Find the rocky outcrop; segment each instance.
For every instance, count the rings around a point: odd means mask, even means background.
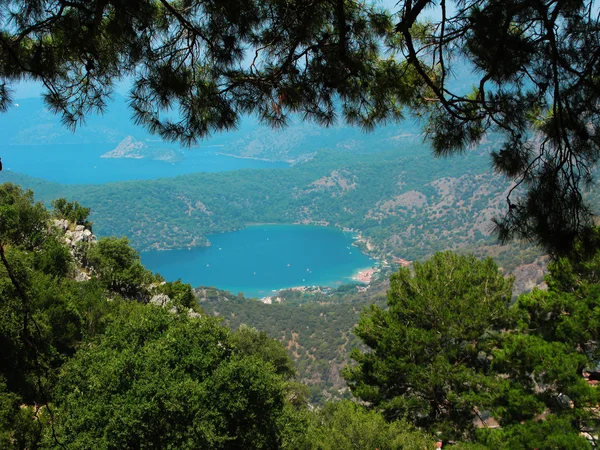
[[[69,228],[69,221],[65,219],[55,219],[53,222],[54,226],[60,230],[64,232]]]
[[[149,302],[150,304],[162,307],[166,307],[171,301],[171,300],[169,296],[165,294],[157,294],[152,297]]]
[[[96,242],[96,236],[88,229],[86,229],[84,225],[77,225],[72,229],[71,224],[65,219],[55,219],[53,222],[54,226],[64,233],[65,239],[65,243],[71,247],[74,247],[77,243],[82,242]]]
[[[532,264],[523,264],[518,266],[513,272],[514,277],[513,294],[515,298],[520,295],[531,291],[535,288],[544,290],[548,288],[544,280],[544,276],[546,275],[547,271],[546,267],[548,262],[548,258],[540,257]]]
[[[95,243],[97,239],[93,233],[83,225],[77,225],[73,226],[67,219],[56,219],[52,221],[54,226],[64,237],[64,241],[67,245],[76,263],[74,269],[74,279],[77,281],[86,281],[90,279],[90,275],[85,271],[85,252],[80,248],[82,244],[86,244],[91,245]]]
[[[169,312],[174,314],[180,312],[180,311],[177,307],[173,305],[171,300],[169,296],[165,294],[156,294],[150,299],[149,304],[165,308],[169,308]],[[197,318],[201,317],[201,314],[195,311],[190,307],[186,312],[189,318]]]
[[[88,248],[97,242],[96,236],[88,229],[83,225],[75,225],[64,219],[53,219],[52,226],[48,231],[62,236],[65,243],[68,247],[74,260],[72,277],[77,281],[87,281],[91,279],[90,274],[94,274],[93,268],[89,265],[85,255]],[[188,317],[195,318],[201,317],[201,314],[195,311],[191,308],[183,308],[175,304],[169,296],[163,293],[159,293],[151,296],[148,303],[159,307],[166,308],[172,313],[186,313]],[[143,287],[148,289],[149,295],[163,284],[164,283],[155,283]]]
[[[140,159],[144,157],[142,151],[148,148],[146,144],[142,142],[137,140],[131,136],[128,136],[120,142],[116,148],[109,152],[105,153],[100,156],[102,158],[131,158]]]
[[[77,225],[73,231],[69,230],[65,231],[65,242],[69,245],[73,246],[80,242],[92,242],[96,241],[96,236],[92,234],[93,233],[82,225]]]

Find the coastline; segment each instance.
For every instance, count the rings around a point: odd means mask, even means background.
[[[215,154],[225,156],[242,159],[247,159],[260,161],[269,162],[278,162],[278,161],[270,159],[247,156],[243,156],[232,154],[220,152],[215,152]],[[288,162],[289,164],[289,161],[285,161],[283,162]]]
[[[360,269],[354,273],[351,278],[355,281],[366,284],[370,284],[374,276],[378,272],[377,268],[370,267],[368,268]]]
[[[197,238],[205,238],[204,242],[192,242],[188,245],[169,247],[164,247],[156,243],[137,251],[143,252],[154,251],[165,251],[198,248],[205,248],[211,246],[210,235],[216,235],[231,232],[239,231],[249,227],[277,225],[286,226],[317,226],[354,234],[354,241],[351,245],[358,248],[362,253],[377,261],[381,259],[381,255],[376,252],[376,246],[367,238],[363,237],[360,230],[349,229],[338,226],[325,221],[298,221],[294,222],[247,222],[238,227],[222,231],[213,231]],[[359,281],[358,276],[363,272],[373,268],[366,268],[354,273],[351,277],[354,281]]]

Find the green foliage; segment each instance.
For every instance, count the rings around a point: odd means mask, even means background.
[[[541,3],[529,0],[488,0],[481,2],[465,2],[453,12],[443,4],[441,21],[428,24],[422,19],[428,1],[402,6],[397,31],[404,39],[404,55],[416,65],[437,101],[422,103],[423,114],[429,114],[428,133],[436,153],[442,155],[462,152],[480,141],[482,135],[497,131],[503,135],[503,145],[491,153],[495,170],[525,187],[522,191],[511,191],[507,198],[508,208],[504,215],[496,219],[496,232],[502,241],[517,237],[534,241],[553,254],[566,254],[572,250],[577,237],[586,236],[593,226],[590,206],[582,195],[586,185],[591,182],[600,151],[598,138],[598,114],[594,106],[598,99],[598,80],[592,69],[599,46],[600,24],[592,0],[558,3]],[[460,72],[476,71],[478,79],[470,86],[464,86]],[[422,52],[432,52],[433,58],[420,58]]]
[[[7,390],[6,385],[0,377],[0,448],[7,449],[13,449],[36,448],[38,444],[42,430],[42,421],[46,422],[48,420],[47,413],[44,409],[38,410],[36,414],[33,407],[26,407],[21,405],[19,396]]]
[[[41,204],[33,202],[33,194],[10,184],[0,185],[1,207],[8,220],[2,222],[0,278],[0,400],[0,440],[3,448],[37,448],[43,429],[58,422],[48,405],[57,399],[56,393],[64,363],[70,360],[81,346],[96,341],[122,309],[118,301],[107,301],[107,288],[114,286],[109,280],[135,282],[156,281],[141,265],[134,250],[128,247],[126,241],[118,240],[101,243],[98,251],[90,250],[92,259],[103,272],[104,279],[93,275],[89,281],[73,281],[75,263],[69,249],[56,229],[49,224],[49,215]],[[190,286],[179,283],[163,285],[181,303],[189,305],[193,298]],[[139,292],[149,292],[150,285],[138,286]],[[49,437],[49,446],[59,445],[53,437]]]
[[[511,282],[504,279],[490,260],[480,262],[471,257],[462,257],[443,252],[424,264],[415,263],[413,274],[405,268],[391,277],[387,311],[374,306],[363,313],[356,332],[371,349],[367,352],[354,351],[352,356],[359,363],[344,372],[354,395],[383,410],[387,418],[402,417],[443,437],[472,441],[460,448],[534,448],[590,448],[585,438],[579,434],[583,428],[591,434],[596,432],[598,393],[583,376],[583,370],[597,363],[597,269],[598,259],[572,262],[563,258],[552,264],[547,281],[551,289],[523,295],[509,308]],[[500,429],[474,429],[475,419],[490,415],[502,425]]]
[[[48,236],[42,245],[41,251],[35,253],[33,264],[34,268],[44,273],[58,278],[67,276],[72,268],[73,262],[73,258],[69,250],[64,244],[60,242],[56,236]]]
[[[479,430],[480,440],[486,449],[509,450],[527,450],[531,449],[548,450],[584,450],[594,448],[588,440],[575,429],[569,419],[550,416],[546,420],[530,421],[496,430]],[[460,445],[456,449],[471,449],[472,447]],[[477,446],[472,450],[478,450]]]
[[[53,216],[59,219],[65,219],[72,223],[79,225],[83,225],[90,230],[92,229],[92,223],[87,220],[91,210],[90,208],[86,208],[80,205],[77,201],[73,202],[69,202],[64,198],[59,198],[52,201],[51,204],[53,208]]]
[[[36,248],[42,243],[46,232],[48,213],[40,202],[34,203],[34,193],[30,190],[24,191],[18,186],[11,183],[5,183],[0,186],[0,242],[24,247],[29,250]]]
[[[165,282],[160,284],[153,292],[165,294],[169,297],[174,305],[182,309],[192,309],[198,312],[203,312],[198,303],[192,288],[189,284],[183,283],[179,280],[172,282]]]
[[[480,261],[471,256],[459,256],[449,252],[438,254],[423,264],[414,263],[414,272],[404,269],[391,276],[387,310],[372,306],[364,312],[355,332],[371,350],[367,352],[355,350],[352,354],[358,365],[346,368],[344,375],[354,395],[382,409],[388,419],[406,418],[412,423],[432,432],[442,432],[444,437],[460,438],[471,433],[475,407],[486,405],[492,389],[488,376],[491,352],[500,339],[500,331],[511,323],[508,307],[511,296],[512,281],[504,279],[491,259]]]
[[[69,270],[71,261],[70,254],[48,231],[48,214],[42,204],[33,202],[33,192],[21,190],[18,186],[7,183],[0,186],[0,251],[2,259],[0,267],[0,343],[0,376],[4,377],[8,390],[16,393],[27,402],[43,403],[47,397],[47,390],[54,377],[54,369],[62,362],[62,353],[71,351],[80,334],[80,318],[72,306],[73,299],[69,287],[69,282],[63,279]],[[40,366],[48,370],[42,378],[39,373]]]
[[[264,304],[254,299],[248,299],[212,288],[198,288],[197,292],[203,308],[209,315],[218,314],[232,330],[238,330],[244,325],[260,330],[285,345],[289,354],[293,358],[298,380],[309,386],[307,394],[309,403],[316,405],[323,406],[328,398],[348,398],[349,394],[340,373],[341,368],[350,362],[349,352],[360,345],[360,341],[353,333],[353,329],[358,321],[360,312],[365,306],[372,303],[385,304],[384,285],[373,285],[365,292],[359,293],[354,286],[354,292],[340,293],[335,290],[327,294],[320,293],[286,297],[283,303]]]
[[[232,342],[236,353],[243,355],[256,355],[261,357],[264,361],[272,364],[275,369],[276,373],[286,380],[293,378],[296,374],[296,370],[290,357],[283,346],[273,339],[269,338],[265,332],[256,330],[243,324],[232,336]]]
[[[285,304],[266,305],[211,288],[197,290],[209,315],[219,312],[234,333],[206,314],[199,318],[187,313],[196,300],[190,286],[180,282],[166,283],[146,270],[126,239],[106,238],[84,249],[92,278],[84,282],[71,279],[79,265],[52,226],[43,205],[34,203],[32,193],[6,183],[0,187],[1,207],[8,217],[1,230],[0,301],[0,446],[11,448],[132,448],[286,448],[293,449],[374,448],[421,449],[433,444],[426,432],[467,442],[456,445],[460,449],[566,449],[592,448],[580,430],[596,435],[598,391],[581,376],[597,362],[600,253],[590,255],[582,242],[578,260],[558,259],[551,264],[547,291],[534,290],[509,307],[512,281],[503,277],[493,262],[446,252],[391,276],[387,308],[380,307],[382,286],[372,285],[366,293],[354,293],[346,287],[322,294],[285,295]],[[311,414],[306,403],[324,395],[322,380],[334,377],[350,350],[357,363],[344,371],[353,393],[368,403],[369,409],[350,402],[333,403]],[[167,294],[177,309],[143,304],[154,294]],[[284,347],[267,336],[278,337],[295,357],[300,377],[309,387],[291,381],[296,371]],[[502,428],[475,429],[475,419],[492,415]],[[376,302],[363,313],[355,332],[368,349],[351,333],[361,307]],[[339,383],[325,395],[338,395]]]
[[[144,268],[140,261],[137,252],[129,246],[127,238],[119,238],[109,237],[100,239],[96,244],[91,246],[87,252],[87,258],[90,267],[97,275],[101,283],[109,290],[122,296],[138,300],[148,300],[148,284],[154,281],[152,274]]]
[[[190,286],[179,282],[167,283],[144,268],[126,239],[105,238],[85,249],[92,279],[78,283],[71,278],[75,264],[69,250],[48,222],[50,217],[41,204],[34,203],[32,194],[10,184],[0,186],[1,206],[9,219],[2,225],[0,281],[0,445],[11,448],[49,447],[98,448],[160,447],[165,448],[287,448],[294,449],[375,448],[422,448],[432,445],[424,431],[468,442],[456,448],[565,449],[592,448],[580,431],[596,432],[598,393],[581,375],[597,361],[597,350],[600,255],[590,256],[582,243],[578,260],[558,259],[551,264],[547,291],[534,290],[509,307],[512,281],[499,274],[494,262],[450,253],[436,254],[431,260],[391,276],[387,309],[374,305],[364,312],[355,333],[369,349],[364,348],[351,333],[361,306],[382,301],[376,284],[361,295],[346,288],[312,295],[284,295],[286,304],[266,305],[212,289],[198,289],[208,314],[218,311],[236,331],[231,333],[214,318],[191,318],[186,313],[196,302]],[[371,410],[350,402],[331,404],[312,414],[306,404],[324,394],[322,380],[333,377],[351,349],[357,364],[344,371],[354,395],[369,402]],[[168,295],[181,314],[164,307],[139,304],[160,293]],[[312,384],[307,388],[290,381],[297,373],[285,348],[267,336],[280,338],[295,356],[301,379]],[[502,425],[500,429],[474,429],[474,418],[491,415]]]
[[[306,437],[305,449],[333,450],[337,449],[386,450],[418,450],[433,448],[433,440],[407,423],[402,421],[386,422],[381,414],[349,401],[341,401],[328,404],[314,415],[310,424]]]
[[[497,417],[507,429],[506,436],[497,439],[515,440],[515,448],[527,448],[530,442],[539,442],[538,448],[586,448],[587,444],[579,435],[580,429],[587,429],[593,434],[597,428],[597,418],[593,408],[598,403],[599,395],[597,389],[589,385],[583,375],[584,371],[596,367],[598,359],[597,337],[599,330],[598,318],[600,297],[597,274],[599,269],[599,252],[590,258],[583,255],[574,260],[560,258],[549,265],[550,272],[546,279],[549,289],[545,291],[536,290],[519,298],[514,306],[520,318],[519,328],[507,336],[503,347],[495,352],[494,369],[505,376],[495,403]],[[534,422],[542,414],[552,413],[552,424]],[[521,429],[517,425],[525,421],[526,426]],[[546,430],[539,436],[537,428]]]
[[[132,447],[191,448],[276,448],[280,438],[277,418],[284,405],[283,382],[275,373],[273,366],[258,356],[235,354],[229,331],[212,319],[190,319],[181,314],[172,314],[163,308],[123,303],[102,337],[98,342],[80,350],[65,366],[57,388],[56,407],[60,422],[57,427],[58,435],[69,448],[128,448]]]

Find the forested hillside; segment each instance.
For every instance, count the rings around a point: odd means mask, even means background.
[[[206,287],[195,290],[179,282],[167,283],[144,268],[125,238],[96,238],[89,229],[87,207],[59,199],[51,212],[14,184],[0,185],[0,297],[0,362],[0,444],[5,448],[196,448],[311,449],[370,448],[419,450],[432,447],[434,439],[454,443],[456,449],[588,449],[594,444],[597,419],[597,359],[599,254],[586,260],[582,246],[578,260],[559,259],[551,265],[547,291],[536,290],[512,303],[512,279],[501,274],[493,261],[445,252],[391,275],[389,286],[375,286],[367,296],[353,295],[350,285],[319,297],[304,297],[293,291],[284,292],[282,305],[264,305]],[[314,409],[310,405],[351,395],[365,404],[327,401],[322,408]],[[234,329],[224,328],[221,318]],[[262,326],[266,333],[248,325]]]
[[[370,304],[384,305],[389,282],[386,280],[372,286],[366,291],[358,292],[355,285],[346,285],[326,294],[320,293],[307,294],[291,290],[281,291],[277,296],[283,301],[268,304],[238,296],[210,287],[198,287],[195,291],[201,306],[206,313],[222,318],[227,326],[234,330],[243,325],[254,327],[267,333],[269,337],[276,339],[283,344],[292,358],[298,373],[298,380],[308,386],[310,403],[323,405],[326,400],[349,398],[350,394],[341,375],[341,369],[350,362],[350,352],[361,345],[353,331],[363,309]]]
[[[293,381],[296,371],[284,347],[253,328],[243,327],[232,333],[216,319],[207,316],[197,302],[190,286],[179,282],[167,283],[144,268],[124,237],[95,239],[86,222],[87,209],[78,204],[58,200],[52,213],[33,201],[33,194],[11,184],[0,184],[0,299],[0,448],[212,448],[216,449],[263,448],[315,449],[334,444],[324,429],[331,427],[344,436],[346,427],[359,427],[362,420],[379,424],[378,429],[365,434],[366,441],[410,443],[410,448],[420,448],[431,440],[404,421],[386,425],[382,417],[348,404],[333,405],[323,414],[309,412],[304,387]],[[335,423],[345,417],[346,425]]]
[[[448,159],[433,159],[423,145],[408,145],[399,149],[375,152],[338,151],[320,151],[311,160],[286,169],[246,170],[223,173],[202,173],[161,180],[117,183],[94,186],[58,186],[8,173],[4,177],[36,189],[37,197],[46,201],[63,196],[78,200],[92,208],[91,219],[97,223],[95,231],[101,235],[126,235],[137,250],[180,248],[209,245],[208,234],[239,229],[250,223],[319,223],[358,230],[365,238],[364,249],[378,256],[416,260],[444,249],[468,249],[483,255],[492,255],[509,270],[524,262],[532,262],[538,254],[535,250],[516,245],[499,247],[491,234],[491,219],[503,210],[510,183],[489,171],[488,141],[464,156]]]
[[[600,234],[596,180],[600,156],[600,16],[596,0],[404,0],[380,3],[349,0],[0,0],[0,112],[8,114],[0,129],[2,144],[121,142],[127,135],[195,147],[204,139],[233,133],[215,145],[232,156],[291,161],[291,168],[188,175],[169,179],[66,187],[3,170],[0,187],[0,449],[107,449],[424,450],[590,450],[600,448]],[[228,293],[167,280],[143,267],[137,250],[209,246],[211,235],[259,222],[310,223],[353,229],[359,246],[381,257],[390,277],[367,287],[342,286],[307,295],[290,288],[268,305]],[[14,91],[23,81],[41,86],[45,110],[15,100]],[[546,282],[526,293],[506,270],[515,268],[514,273],[536,273],[547,263]],[[118,114],[103,122],[96,114],[107,111],[121,82],[128,92]],[[406,134],[382,128],[410,119]],[[255,127],[256,123],[285,131],[276,136]],[[348,126],[373,131],[373,141]],[[84,129],[79,139],[68,132]],[[330,134],[311,126],[331,127]],[[135,134],[140,125],[148,135]]]

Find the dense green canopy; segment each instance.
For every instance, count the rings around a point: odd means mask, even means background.
[[[584,370],[593,370],[598,360],[598,284],[594,277],[598,269],[598,256],[591,262],[583,264],[561,259],[552,265],[547,281],[551,288],[525,294],[510,306],[511,281],[503,278],[491,260],[481,261],[447,252],[437,254],[429,261],[414,266],[414,273],[404,268],[391,277],[387,310],[373,306],[363,312],[356,333],[368,347],[367,351],[355,350],[352,356],[358,364],[346,368],[345,376],[353,393],[390,419],[404,419],[443,438],[481,444],[461,448],[526,449],[533,448],[590,449],[585,436],[596,433],[598,392],[584,377]],[[491,417],[502,427],[496,429],[483,426]]]
[[[391,276],[387,310],[374,306],[364,312],[355,332],[371,350],[367,352],[354,351],[352,356],[359,364],[346,369],[345,376],[354,395],[383,410],[387,418],[407,418],[415,424],[433,432],[443,431],[446,437],[460,438],[471,432],[477,408],[485,404],[490,391],[489,364],[488,356],[498,343],[500,330],[510,325],[509,305],[512,281],[504,279],[491,259],[480,261],[472,257],[462,257],[449,252],[437,254],[424,264],[415,263],[414,275],[406,268]]]
[[[262,331],[243,325],[233,332],[202,312],[189,285],[165,281],[145,269],[125,239],[107,238],[76,243],[66,237],[78,232],[73,222],[66,231],[58,217],[79,207],[60,200],[61,208],[51,212],[14,184],[0,185],[0,344],[0,448],[241,448],[298,449],[415,449],[431,445],[433,439],[456,439],[458,449],[586,449],[597,432],[599,391],[583,376],[596,368],[598,360],[600,252],[591,259],[557,259],[550,267],[547,290],[535,290],[511,303],[511,280],[504,277],[492,261],[445,252],[392,276],[386,309],[373,306],[364,313],[355,332],[366,344],[352,353],[357,363],[344,371],[352,392],[365,403],[340,402],[312,412],[307,403],[308,388],[294,381],[296,370],[285,347]],[[315,351],[316,363],[327,367],[329,355]],[[491,416],[502,428],[478,428]],[[232,313],[244,317],[242,297]],[[295,351],[285,336],[271,332]],[[327,339],[327,333],[316,334],[319,339]],[[344,339],[336,345],[351,346]]]

